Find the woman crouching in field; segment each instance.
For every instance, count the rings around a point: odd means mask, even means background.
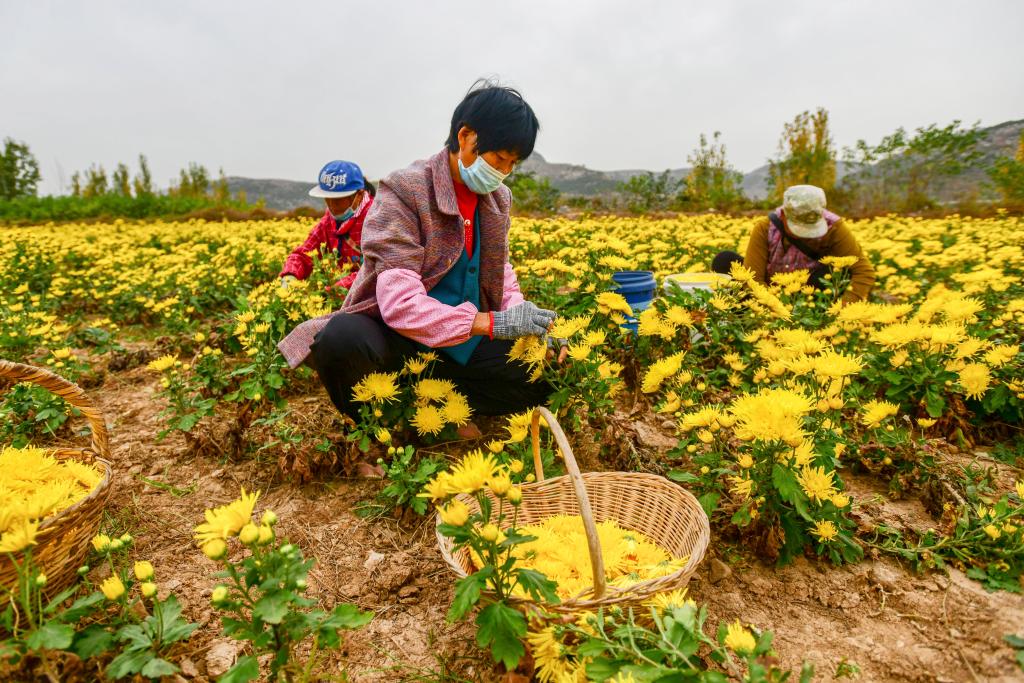
[[[370,183],[366,181],[360,167],[355,163],[344,161],[330,161],[320,172],[318,184],[308,191],[309,196],[323,198],[326,205],[326,212],[309,234],[305,241],[288,256],[279,276],[285,286],[295,279],[305,280],[312,271],[311,252],[317,252],[322,256],[327,252],[336,252],[339,266],[348,265],[351,271],[335,283],[334,287],[349,289],[354,281],[362,262],[361,239],[364,220],[373,202],[376,191]]]
[[[821,289],[825,284],[823,278],[831,269],[820,261],[828,256],[839,257],[850,256],[858,258],[851,268],[851,282],[842,299],[844,303],[866,300],[876,279],[874,269],[850,231],[837,215],[825,210],[826,198],[823,189],[810,185],[796,185],[788,188],[784,194],[783,206],[769,214],[768,220],[757,225],[750,236],[745,258],[732,251],[722,251],[712,261],[712,271],[728,274],[733,263],[740,262],[753,272],[756,281],[768,284],[775,274],[803,270],[809,271],[807,284]]]
[[[394,172],[381,181],[377,200],[364,225],[362,249],[365,261],[340,311],[299,324],[278,346],[291,368],[309,360],[338,411],[356,418],[359,410],[353,403],[353,387],[369,373],[401,370],[404,360],[428,348],[439,351],[433,377],[452,381],[477,414],[498,415],[518,412],[546,402],[551,387],[545,382],[530,382],[527,366],[507,358],[515,338],[544,335],[557,314],[525,300],[509,259],[510,191],[502,182],[518,162],[532,154],[539,125],[533,111],[516,90],[487,84],[472,89],[454,111],[446,146],[431,157]]]

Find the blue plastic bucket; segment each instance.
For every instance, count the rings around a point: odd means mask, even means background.
[[[619,285],[614,291],[622,295],[634,310],[641,311],[646,309],[654,298],[656,290],[656,284],[653,272],[649,271],[621,271],[613,274],[612,278]]]
[[[640,313],[649,308],[653,301],[657,287],[653,272],[649,271],[620,271],[613,274],[612,278],[619,286],[613,291],[623,296],[635,314]],[[637,319],[631,317],[621,326],[635,333],[639,330]]]

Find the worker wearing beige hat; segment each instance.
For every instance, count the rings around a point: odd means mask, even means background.
[[[851,282],[842,298],[845,303],[867,299],[875,280],[875,273],[872,265],[861,249],[853,235],[839,216],[825,209],[826,197],[823,189],[810,185],[797,185],[785,189],[782,207],[770,213],[768,219],[755,226],[749,240],[745,258],[732,251],[720,252],[711,263],[715,272],[728,273],[733,262],[742,261],[760,283],[769,283],[775,274],[801,270],[809,270],[808,285],[821,286],[823,276],[831,270],[820,260],[828,256],[855,256],[859,260],[850,268]]]

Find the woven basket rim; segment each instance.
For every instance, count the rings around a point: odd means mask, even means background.
[[[673,584],[683,577],[692,575],[705,555],[710,542],[710,525],[702,506],[693,494],[683,487],[665,477],[646,472],[604,471],[580,473],[584,480],[614,477],[618,479],[626,478],[636,480],[657,481],[661,486],[666,484],[679,492],[687,503],[702,513],[697,516],[699,529],[698,538],[685,566],[670,574],[641,581],[626,587],[607,586],[605,595],[598,599],[586,599],[594,590],[591,586],[575,596],[552,605],[537,602],[529,598],[513,596],[508,599],[511,603],[532,605],[560,611],[585,609],[611,605],[627,601],[644,600],[661,591],[656,587]],[[455,557],[454,542],[440,532],[441,518],[438,512],[435,516],[435,533],[438,539],[440,551],[450,569],[461,579],[469,575]],[[570,475],[566,474],[544,480],[522,485],[523,498],[540,488],[571,486]],[[467,494],[459,494],[456,498],[476,505],[476,499]]]

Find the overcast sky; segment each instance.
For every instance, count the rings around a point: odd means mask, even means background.
[[[321,165],[332,157],[355,160],[373,178],[440,149],[455,105],[477,76],[495,76],[521,89],[543,125],[536,148],[549,160],[578,163],[597,169],[682,167],[701,132],[721,131],[733,165],[748,172],[773,155],[783,123],[802,110],[823,106],[830,111],[835,142],[841,147],[862,138],[874,140],[900,126],[913,127],[957,119],[989,125],[1024,117],[1024,2],[983,0],[748,2],[555,1],[471,2],[420,1],[242,2],[185,1],[63,2],[0,0],[0,134],[27,142],[40,161],[44,192],[59,192],[59,177],[98,161],[108,168],[146,153],[160,186],[191,160],[233,175],[314,180]]]

